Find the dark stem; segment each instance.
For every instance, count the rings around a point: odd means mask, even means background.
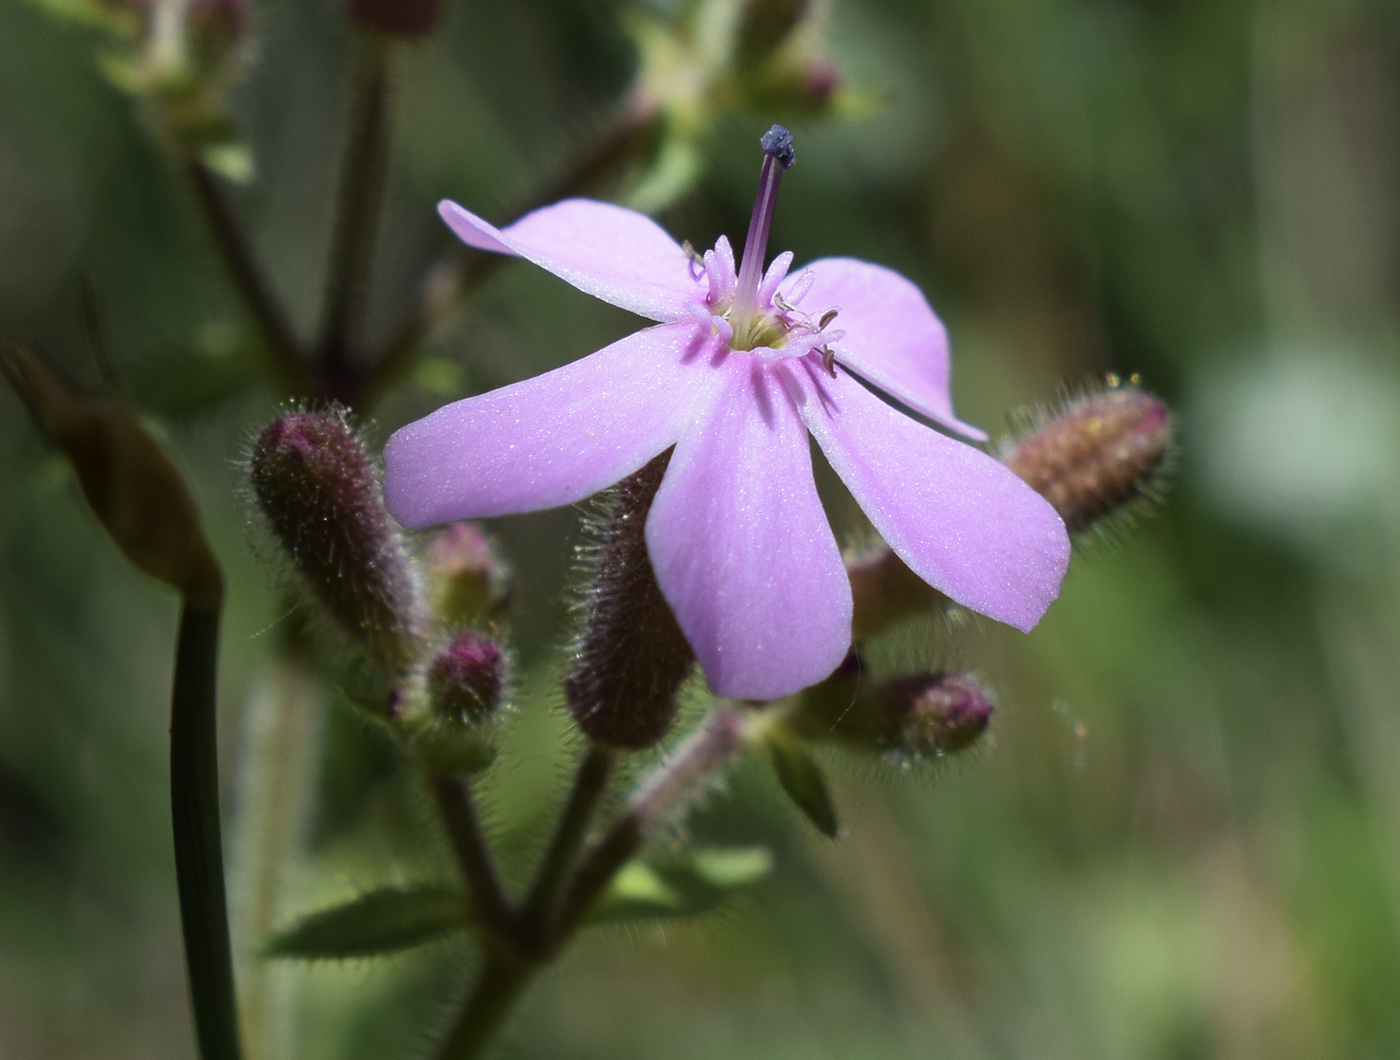
[[[616,754],[605,747],[590,742],[581,760],[572,790],[520,915],[520,923],[524,931],[543,930],[547,926],[552,906],[565,873],[570,868],[585,837],[589,820],[598,801],[606,789]]]
[[[456,777],[442,777],[432,781],[435,796],[457,859],[470,888],[474,912],[494,944],[511,938],[514,918],[503,896],[470,793],[470,789],[465,781]]]
[[[385,180],[389,139],[389,44],[371,34],[364,38],[356,72],[348,132],[340,167],[318,352],[317,369],[324,394],[346,400],[356,397],[360,367],[354,362],[363,334],[367,292]]]
[[[220,603],[201,608],[185,601],[181,614],[173,682],[171,737],[171,800],[177,882],[189,988],[199,1054],[205,1060],[237,1060],[242,1056],[227,916],[220,824],[216,732],[216,701]]]
[[[472,296],[508,257],[494,254],[468,254],[459,248],[430,268],[418,305],[411,312],[377,358],[357,396],[359,407],[368,408],[411,367],[429,333],[454,309]],[[596,186],[620,170],[646,140],[654,128],[657,113],[628,100],[605,139],[558,178],[538,190],[513,212],[517,218],[535,209]]]
[[[493,957],[487,959],[473,992],[469,995],[437,1055],[439,1060],[477,1060],[495,1039],[516,1001],[531,979],[543,967],[537,963],[517,964]]]
[[[271,290],[255,260],[243,230],[215,174],[199,161],[188,161],[186,171],[217,248],[234,284],[253,317],[269,353],[272,365],[282,383],[296,394],[314,393],[314,384],[301,357],[300,344],[283,310]]]

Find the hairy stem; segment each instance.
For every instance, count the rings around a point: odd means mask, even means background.
[[[598,801],[606,789],[615,759],[615,752],[590,742],[580,762],[574,785],[520,915],[521,926],[526,930],[542,927],[548,923],[552,907],[560,885],[584,840],[589,820]]]
[[[468,784],[459,777],[438,777],[432,782],[435,797],[459,864],[470,888],[474,913],[494,945],[511,938],[515,919],[503,895],[477,815]]]
[[[537,963],[515,964],[492,956],[487,961],[473,990],[468,996],[437,1054],[438,1060],[478,1060],[495,1039],[510,1012],[532,978],[543,966]]]
[[[371,34],[363,40],[355,74],[349,126],[340,167],[319,343],[317,369],[323,394],[349,401],[357,395],[360,367],[354,361],[363,336],[367,292],[386,172],[389,141],[389,43]]]
[[[714,706],[699,729],[682,742],[669,759],[641,782],[629,800],[628,808],[578,868],[564,897],[550,935],[551,955],[562,949],[617,872],[638,849],[644,839],[660,827],[679,817],[706,788],[736,762],[747,747],[748,719],[741,709],[723,700]]]
[[[208,606],[192,605],[187,598],[181,613],[173,682],[171,740],[171,794],[176,873],[189,988],[196,1036],[201,1060],[238,1060],[242,1056],[227,917],[219,810],[216,723],[217,668],[221,601]]]

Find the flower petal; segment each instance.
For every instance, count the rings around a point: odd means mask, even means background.
[[[695,316],[694,306],[703,303],[708,286],[692,274],[690,257],[661,227],[643,214],[612,204],[573,198],[532,212],[502,231],[449,200],[441,201],[438,213],[463,241],[479,249],[521,256],[593,296],[653,320],[671,322]]]
[[[394,433],[385,448],[384,494],[391,513],[406,526],[421,527],[444,521],[538,510],[573,503],[622,479],[675,442],[685,424],[693,419],[692,406],[712,375],[694,363],[704,347],[704,332],[690,323],[645,329],[553,372],[454,403]]]
[[[1060,517],[1048,503],[998,461],[970,445],[944,436],[890,407],[848,375],[825,379],[806,361],[801,415],[831,464],[884,539],[915,573],[962,605],[1029,632],[1056,597],[1070,556],[1069,539]]]
[[[814,316],[833,306],[840,308],[833,326],[847,332],[838,345],[838,360],[863,378],[916,411],[971,438],[984,441],[986,433],[955,419],[949,390],[950,364],[946,331],[918,287],[894,271],[855,259],[827,258],[812,263],[805,268],[813,274],[811,289],[802,297],[802,310]]]
[[[791,372],[786,365],[765,369],[743,354],[730,353],[715,375],[720,380],[709,410],[680,438],[645,528],[649,552],[659,584],[717,695],[766,701],[790,694],[824,679],[845,657],[851,637],[852,595],[840,553],[814,487],[808,439],[780,377]]]

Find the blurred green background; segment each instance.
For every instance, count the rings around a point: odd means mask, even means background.
[[[1049,617],[1027,638],[985,622],[961,626],[925,655],[981,673],[1001,703],[986,753],[927,777],[829,757],[843,837],[824,841],[781,800],[762,763],[748,763],[691,823],[697,838],[772,845],[778,868],[754,893],[704,921],[588,934],[533,991],[507,1033],[501,1056],[670,1060],[1381,1058],[1400,1056],[1400,112],[1400,6],[1377,0],[834,0],[825,40],[846,79],[882,94],[884,106],[852,120],[795,120],[799,162],[785,182],[771,245],[804,259],[847,254],[888,264],[919,282],[950,328],[960,417],[996,430],[1011,410],[1108,372],[1135,373],[1177,409],[1182,448],[1165,506],[1130,536],[1082,550]],[[179,943],[164,765],[175,599],[123,565],[9,388],[0,394],[0,1057],[168,1058],[192,1055]],[[93,35],[0,1],[0,334],[40,347],[82,379],[95,379],[77,311],[81,277],[99,290],[117,370],[189,476],[231,587],[222,657],[226,806],[238,851],[240,814],[259,799],[245,764],[285,605],[250,546],[236,465],[249,432],[285,398],[262,375],[247,323],[182,179],[132,104],[96,71]],[[590,140],[637,66],[617,3],[539,0],[493,5],[454,0],[439,33],[398,56],[393,156],[374,276],[370,334],[388,335],[447,237],[432,209],[446,195],[500,222]],[[238,197],[258,251],[301,329],[314,326],[355,40],[333,0],[267,0],[256,7],[256,62],[233,96],[259,171]],[[378,884],[452,872],[422,821],[425,805],[341,706],[328,702],[321,740],[305,854],[280,879],[272,920]],[[631,329],[631,319],[524,265],[506,266],[432,341],[421,367],[377,408],[378,436],[449,398],[498,386],[584,354]],[[563,596],[578,513],[568,510],[495,523],[516,573],[521,717],[489,801],[504,853],[523,868],[558,796],[571,744],[549,693],[569,627]],[[416,1057],[471,975],[471,948],[445,944],[377,961],[261,972],[273,1032],[298,1057]],[[660,219],[698,247],[746,226],[767,115],[722,113],[707,134],[699,183]],[[854,530],[850,505],[835,498],[833,516]]]

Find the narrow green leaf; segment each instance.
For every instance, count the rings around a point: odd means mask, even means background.
[[[589,922],[596,923],[632,920],[698,916],[717,907],[739,889],[757,883],[772,870],[772,855],[765,847],[700,850],[683,861],[654,863],[639,859],[629,862],[619,872],[590,914]]]
[[[387,888],[363,894],[344,904],[313,913],[268,940],[263,951],[265,956],[301,959],[340,959],[380,955],[420,945],[470,925],[467,899],[461,890],[435,885],[420,885],[408,888]]]
[[[767,738],[768,747],[777,778],[786,793],[817,830],[829,838],[834,838],[838,829],[838,824],[822,772],[813,758],[795,739],[785,733],[771,732]]]

